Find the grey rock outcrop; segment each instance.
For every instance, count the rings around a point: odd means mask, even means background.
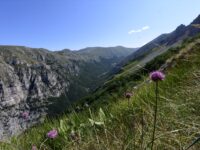
[[[0,116],[0,139],[17,134],[25,130],[31,126],[43,120],[43,119],[47,112],[47,107],[50,102],[47,101],[49,97],[58,97],[67,90],[69,86],[69,82],[65,81],[56,71],[52,71],[51,67],[43,63],[38,63],[30,64],[27,62],[23,62],[17,59],[12,60],[12,56],[7,63],[4,58],[1,57],[0,70],[1,68],[0,81],[0,107],[1,111]],[[22,117],[24,112],[29,113],[27,118]],[[76,71],[72,72],[76,74]]]
[[[105,80],[96,75],[102,74],[108,71],[112,68],[112,63],[116,63],[132,52],[133,51],[128,50],[126,55],[123,48],[123,55],[114,51],[109,56],[113,58],[104,58],[103,53],[98,55],[92,50],[94,57],[90,57],[90,51],[87,55],[86,52],[73,52],[69,50],[65,50],[57,52],[53,52],[43,49],[35,49],[19,46],[0,46],[0,123],[0,140],[18,134],[36,124],[43,121],[45,117],[52,107],[48,107],[54,105],[54,101],[48,100],[51,98],[57,99],[56,102],[58,104],[59,110],[63,109],[67,107],[61,103],[59,97],[66,95],[62,100],[63,101],[67,100],[72,101],[85,95]],[[50,111],[54,113],[54,110]]]

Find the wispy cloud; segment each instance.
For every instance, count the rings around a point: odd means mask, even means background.
[[[147,26],[145,26],[140,29],[135,30],[131,30],[127,33],[130,34],[142,32],[149,29],[151,27]]]

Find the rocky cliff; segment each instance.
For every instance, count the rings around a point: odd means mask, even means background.
[[[91,88],[95,88],[106,79],[96,75],[97,74],[103,74],[112,68],[113,63],[117,63],[133,51],[129,50],[125,53],[115,56],[109,58],[105,58],[99,55],[94,58],[90,57],[83,52],[74,52],[67,50],[57,52],[53,52],[43,49],[34,49],[25,47],[13,46],[0,46],[0,107],[1,111],[0,116],[0,139],[20,133],[30,127],[42,121],[49,111],[54,112],[53,107],[48,106],[54,106],[54,102],[58,105],[60,110],[67,108],[67,102],[62,105],[62,101],[72,101],[85,95],[93,89]],[[50,98],[58,98],[63,95],[65,95],[62,100],[58,99],[50,100]],[[91,77],[93,83],[88,83]],[[89,66],[93,66],[93,68],[89,68]],[[94,82],[100,80],[102,82]],[[96,71],[94,70],[96,65]]]

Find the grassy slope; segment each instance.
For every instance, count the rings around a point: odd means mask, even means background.
[[[92,96],[83,100],[93,104],[90,104],[92,113],[90,113],[90,108],[86,108],[86,110],[80,113],[73,112],[68,115],[64,115],[60,118],[52,120],[48,120],[42,125],[33,128],[17,138],[13,138],[11,144],[1,144],[2,149],[7,150],[15,149],[26,150],[30,149],[32,144],[36,145],[42,149],[53,149],[57,150],[66,149],[78,149],[83,150],[108,149],[112,150],[123,149],[131,150],[134,149],[143,149],[148,147],[151,139],[153,115],[154,93],[154,83],[148,83],[147,81],[148,71],[141,71],[130,73],[126,73],[121,76],[117,76],[107,83]],[[200,47],[199,40],[197,43],[189,41],[192,43],[188,44],[188,43],[177,49],[178,51],[174,52],[173,50],[157,58],[145,66],[154,69],[155,69],[163,63],[163,59],[168,59],[167,61],[168,67],[166,71],[166,80],[165,80],[159,84],[159,91],[160,95],[156,136],[155,148],[162,150],[181,149],[186,146],[195,139],[199,132],[200,122],[200,108]],[[47,132],[53,128],[59,129],[59,135],[57,139],[45,141]],[[128,90],[134,92],[134,95],[131,99],[131,105],[128,105],[127,100],[123,97],[123,93]],[[80,142],[76,142],[69,138],[69,134],[73,130],[80,135]],[[137,83],[141,83],[137,89],[133,88]],[[193,149],[198,149],[199,145],[197,144]],[[99,107],[102,107],[103,111],[99,111]],[[88,117],[96,122],[89,121]],[[95,103],[91,101],[96,100]]]

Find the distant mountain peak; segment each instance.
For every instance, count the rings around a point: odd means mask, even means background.
[[[176,31],[182,30],[185,29],[186,26],[183,24],[179,25],[176,29]]]
[[[130,61],[132,61],[143,58],[146,58],[147,54],[149,56],[148,59],[149,60],[151,55],[151,59],[152,59],[156,56],[159,55],[169,49],[169,48],[179,44],[185,39],[192,37],[196,35],[200,34],[200,14],[190,25],[186,26],[182,24],[178,26],[175,30],[170,33],[164,34],[162,34],[151,41],[140,48],[135,52],[134,52],[125,59],[122,63],[117,66],[119,68],[124,65],[128,63]],[[144,64],[144,61],[143,62]]]
[[[200,15],[198,15],[198,17],[190,24],[200,24]]]

